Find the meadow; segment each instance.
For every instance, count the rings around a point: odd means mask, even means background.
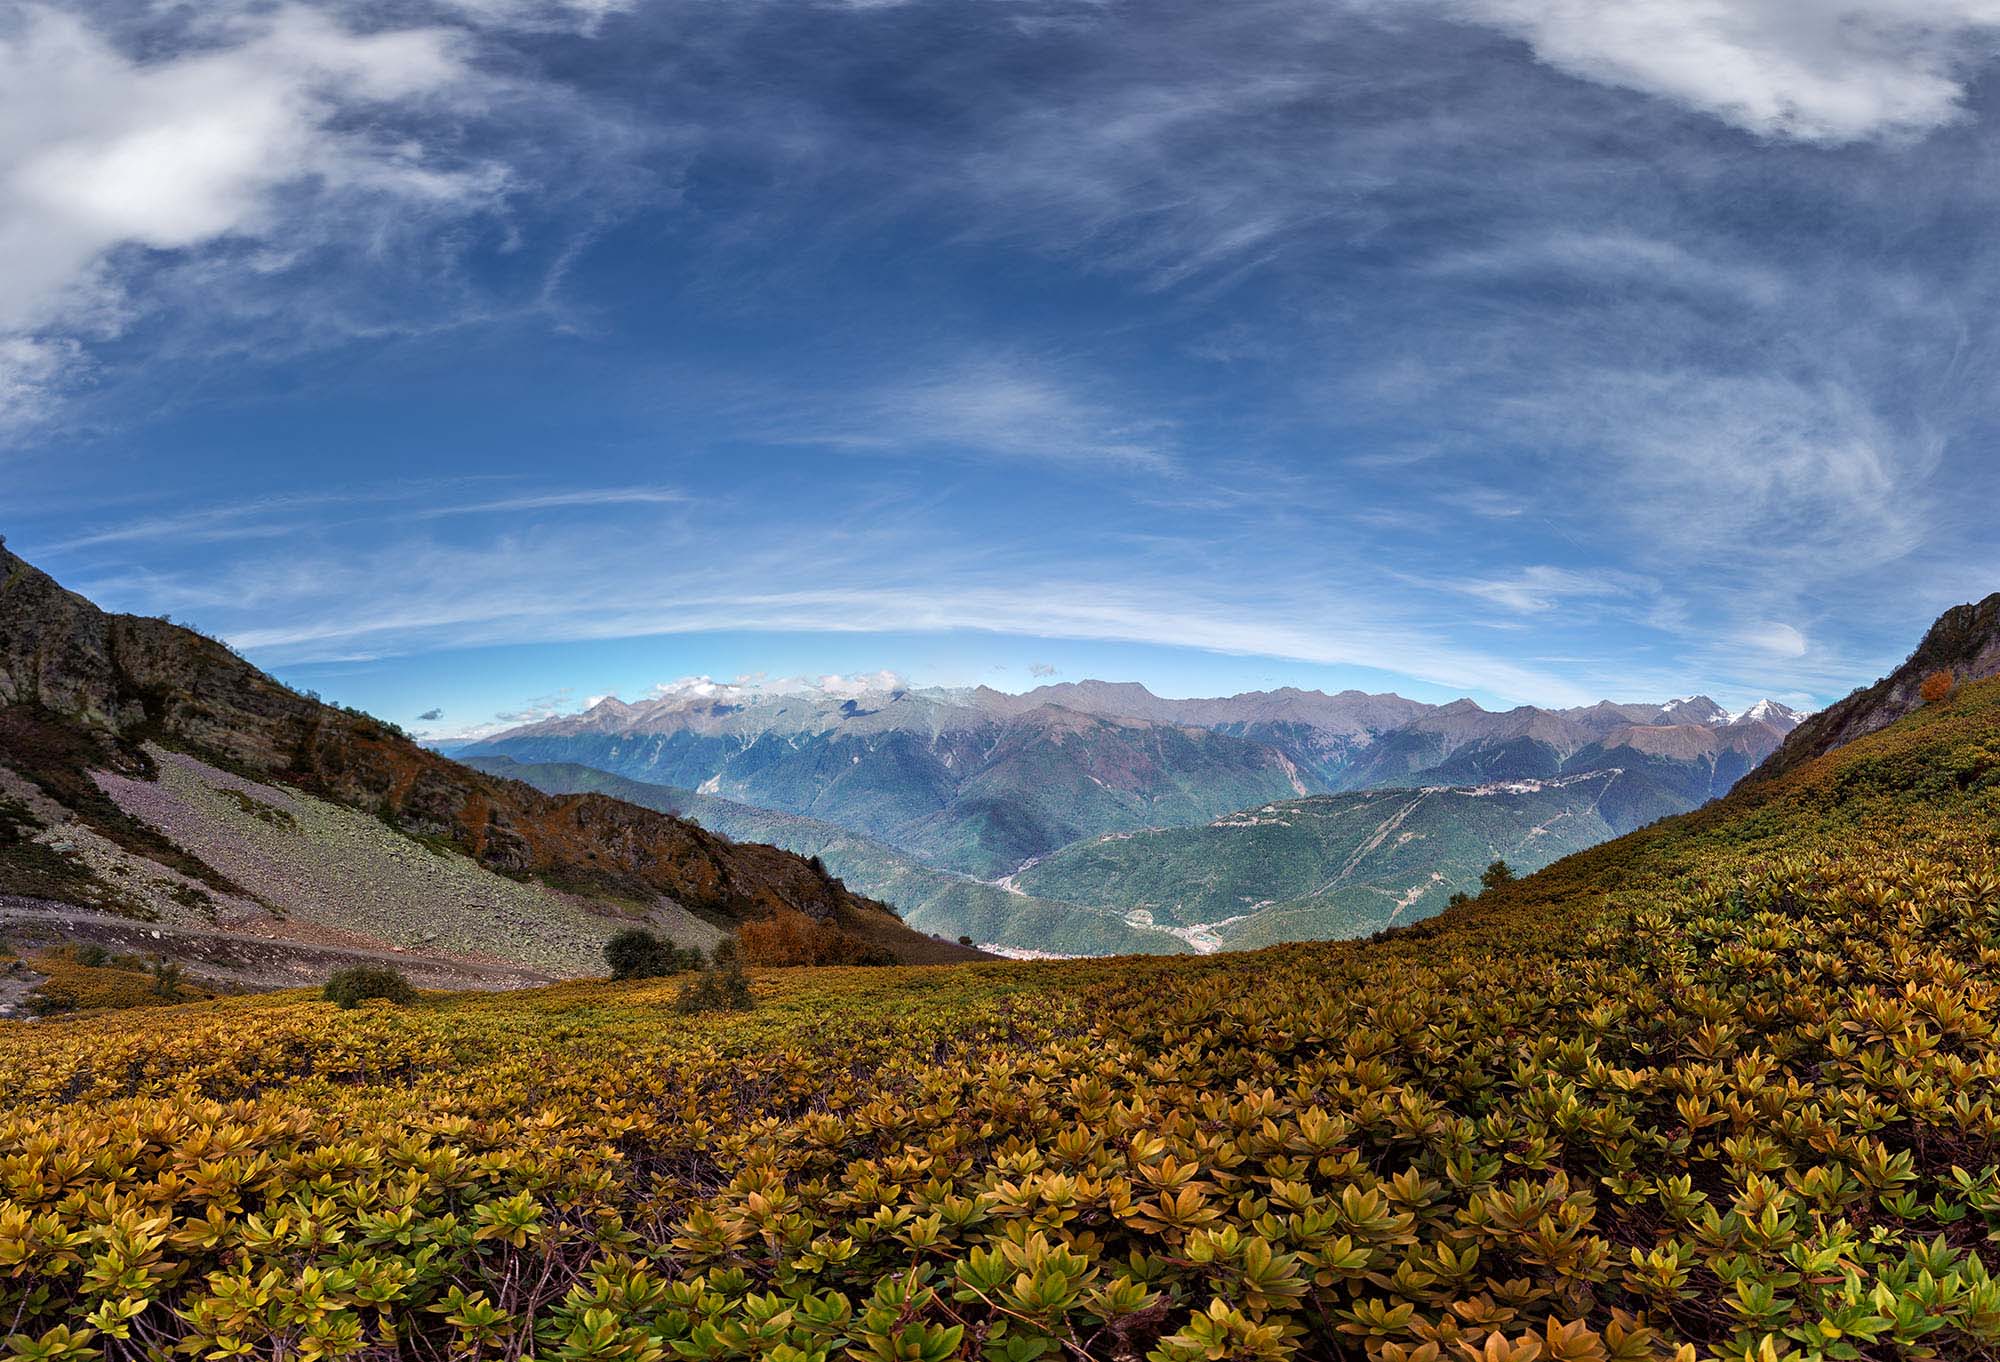
[[[673,1012],[674,980],[453,995],[345,1011],[297,991],[0,1026],[0,1332],[17,1358],[538,1358],[585,1362],[1015,1359],[1476,1358],[1486,1362],[1994,1356],[2000,1349],[2000,1111],[2000,988],[2000,681],[1972,687],[1804,769],[1569,859],[1433,920],[1378,939],[1209,958],[754,972],[755,1011],[689,1018]]]

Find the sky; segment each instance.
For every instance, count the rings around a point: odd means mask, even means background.
[[[1941,608],[2000,589],[1996,76],[2000,0],[535,0],[0,4],[0,528],[11,548],[109,608],[170,616],[224,638],[286,681],[445,738],[706,676],[837,687],[884,671],[913,684],[1026,686],[1097,675],[1188,696],[1290,684],[1554,705],[1692,694],[1821,705],[1893,667]]]

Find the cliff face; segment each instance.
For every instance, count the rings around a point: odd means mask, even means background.
[[[687,821],[597,795],[549,796],[521,783],[486,775],[432,753],[376,721],[292,692],[216,642],[166,621],[105,613],[4,548],[0,540],[0,734],[0,761],[73,805],[79,772],[51,772],[50,750],[79,751],[92,766],[142,770],[149,764],[139,746],[150,740],[260,780],[290,786],[372,815],[416,836],[445,840],[496,873],[535,877],[580,893],[645,902],[663,894],[716,921],[744,921],[789,907],[820,921],[842,920],[907,948],[898,954],[928,957],[936,943],[903,927],[885,906],[851,893],[813,864],[776,848],[728,842]]]
[[[1953,607],[1937,620],[1908,659],[1890,675],[1805,720],[1748,779],[1754,781],[1780,776],[1859,738],[1879,730],[1922,707],[1921,688],[1925,679],[1938,671],[1949,672],[1959,685],[2000,675],[2000,592],[1976,603]]]

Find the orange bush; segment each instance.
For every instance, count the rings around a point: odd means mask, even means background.
[[[1921,684],[1920,697],[1925,704],[1933,704],[1949,698],[1955,690],[1955,677],[1950,670],[1941,669],[1928,675]]]
[[[744,924],[738,931],[738,946],[748,964],[763,966],[836,965],[887,963],[881,950],[830,922],[819,922],[795,910],[783,909],[771,916]]]

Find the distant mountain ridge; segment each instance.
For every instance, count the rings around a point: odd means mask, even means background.
[[[837,823],[953,872],[991,880],[1084,837],[1198,823],[1272,800],[1384,787],[1553,778],[1603,769],[1639,767],[1671,790],[1683,809],[1723,793],[1778,746],[1798,716],[1772,701],[1736,717],[1706,697],[1554,710],[1527,706],[1494,713],[1467,699],[1435,706],[1391,694],[1281,690],[1202,699],[1161,698],[1139,684],[1088,680],[1048,685],[1017,695],[987,688],[898,688],[863,694],[775,693],[721,686],[633,703],[607,698],[584,712],[511,729],[459,751],[532,763],[577,763],[630,778]]]

